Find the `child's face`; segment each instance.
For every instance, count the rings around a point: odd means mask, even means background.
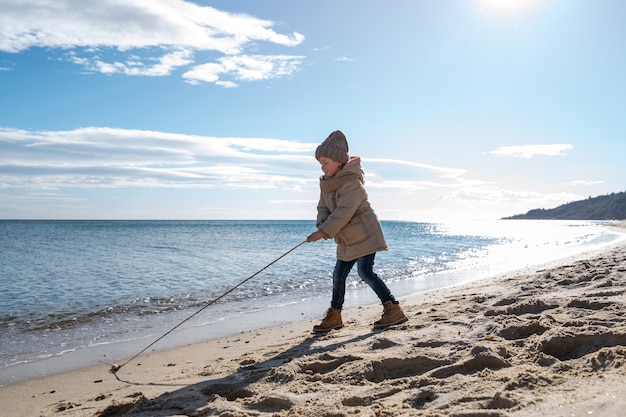
[[[331,177],[335,175],[341,168],[341,163],[326,157],[320,157],[319,160],[322,170],[327,177]]]

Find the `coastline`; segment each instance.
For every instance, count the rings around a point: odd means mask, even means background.
[[[461,285],[399,298],[410,322],[384,331],[372,331],[371,324],[381,314],[379,305],[354,308],[344,312],[345,329],[314,337],[309,330],[319,319],[298,321],[159,352],[150,352],[125,365],[116,375],[110,373],[110,363],[0,387],[0,405],[15,416],[121,416],[130,411],[136,416],[185,415],[263,416],[269,415],[312,416],[348,415],[367,410],[372,415],[461,416],[488,417],[546,415],[556,416],[585,415],[621,416],[626,405],[626,302],[626,242],[622,242],[551,263]],[[613,226],[624,232],[624,221]]]

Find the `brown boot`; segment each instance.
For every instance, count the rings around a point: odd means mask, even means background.
[[[330,330],[339,329],[343,327],[341,316],[341,309],[336,309],[331,307],[327,310],[326,315],[320,324],[313,327],[313,332],[318,333],[322,333],[330,331]]]
[[[395,304],[391,301],[387,301],[383,303],[383,314],[380,320],[376,321],[374,324],[374,328],[378,329],[380,328],[384,328],[406,322],[408,319],[403,312],[399,305],[400,304]]]

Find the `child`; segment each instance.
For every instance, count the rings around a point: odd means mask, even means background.
[[[343,327],[341,316],[346,287],[346,279],[353,266],[357,265],[359,275],[374,291],[380,299],[384,308],[382,318],[374,323],[374,328],[383,328],[402,323],[408,320],[397,302],[386,285],[373,270],[375,256],[377,251],[388,250],[380,222],[370,205],[364,186],[364,174],[360,165],[360,157],[349,157],[346,136],[339,130],[333,132],[316,150],[315,157],[320,163],[324,175],[320,177],[320,198],[317,208],[318,212],[316,225],[318,229],[307,237],[307,242],[333,238],[337,244],[337,260],[333,275],[333,287],[331,304],[322,322],[313,328],[313,332],[326,332]]]

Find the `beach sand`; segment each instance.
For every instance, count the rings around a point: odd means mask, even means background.
[[[311,328],[318,320],[293,323],[138,357],[113,374],[109,364],[0,387],[0,416],[212,416],[233,417],[256,416],[459,416],[468,417],[533,416],[626,416],[626,244],[620,243],[598,252],[473,283],[401,298],[409,322],[378,332],[370,327],[383,311],[379,305],[343,311],[345,328],[322,335],[312,335]]]

